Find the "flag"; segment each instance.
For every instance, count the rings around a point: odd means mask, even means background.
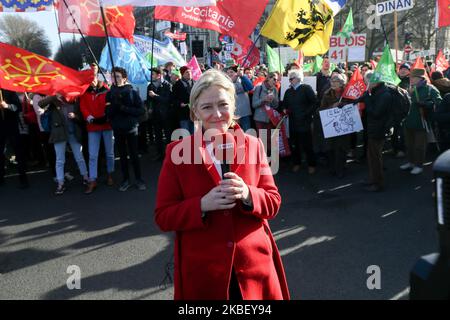
[[[268,45],[266,45],[266,51],[267,55],[268,67],[269,72],[273,72],[277,71],[281,73],[283,73],[285,70],[280,58],[277,52]]]
[[[366,85],[364,81],[364,79],[359,69],[360,68],[356,68],[342,95],[342,99],[343,98],[354,100],[362,96],[362,94],[367,90]]]
[[[168,20],[182,23],[193,27],[213,30],[225,35],[229,35],[236,39],[245,39],[249,37],[260,19],[269,0],[247,1],[231,1],[218,1],[216,6],[211,6],[198,8],[188,7],[175,7],[159,6],[155,8],[155,19]]]
[[[415,61],[411,67],[411,70],[416,69],[423,69],[427,72],[425,72],[425,77],[428,83],[431,83],[431,79],[430,79],[426,68],[423,62],[422,57],[417,57]]]
[[[25,12],[46,11],[53,11],[53,0],[0,0],[0,12]]]
[[[236,39],[231,54],[236,63],[245,68],[248,67],[253,67],[257,66],[260,62],[260,52],[251,40],[247,38],[248,39]]]
[[[201,77],[202,73],[202,72],[199,65],[195,55],[193,55],[193,56],[187,65],[192,71],[192,77],[194,81],[196,81]]]
[[[450,25],[450,0],[436,0],[436,28],[438,28],[445,27]]]
[[[313,70],[313,63],[306,63],[308,64],[303,64],[303,71],[306,72],[311,72],[312,74]]]
[[[326,53],[329,49],[330,39],[333,29],[334,22],[332,9],[322,0],[315,1],[307,0],[284,0],[276,3],[269,17],[261,30],[261,34],[281,44],[287,44],[296,50],[302,49],[305,56],[313,56]]]
[[[298,59],[294,62],[296,63],[300,66],[303,66],[304,62],[304,58],[303,51],[301,50],[299,50],[298,55]]]
[[[352,8],[350,8],[349,15],[348,15],[344,25],[341,30],[341,31],[338,32],[337,35],[347,39],[350,39],[354,29],[353,19]]]
[[[182,6],[191,7],[198,7],[203,6],[216,5],[216,0],[103,0],[103,4],[105,7],[112,6],[117,6],[130,5],[136,7],[161,6],[171,6],[184,7]]]
[[[336,16],[345,5],[347,1],[348,0],[324,0],[332,10],[333,11],[333,15]]]
[[[377,66],[378,63],[374,60],[372,59],[370,59],[371,67],[372,65],[372,70],[375,70]]]
[[[183,66],[187,64],[185,60],[169,38],[167,38],[163,41],[159,41],[155,39],[154,42],[153,57],[156,62],[152,66],[159,66],[164,64],[168,62],[172,62],[179,66]],[[152,49],[152,38],[147,37],[139,35],[134,35],[134,44],[139,51],[144,57],[148,57],[149,61],[150,61]]]
[[[323,62],[323,58],[320,56],[316,56],[315,59],[315,61],[312,67],[312,71],[314,75],[315,74],[321,71]]]
[[[398,85],[401,81],[398,76],[396,72],[396,67],[388,44],[385,48],[383,54],[372,76],[371,75],[370,83],[376,83],[381,82],[390,83],[396,85]]]
[[[60,2],[58,6],[59,32],[66,33],[78,33],[78,26],[82,34],[90,36],[101,37],[106,37],[101,11],[99,4],[99,0],[65,0],[68,6],[68,9],[64,2]],[[135,20],[133,14],[133,6],[126,6],[124,7],[109,7],[104,10],[108,36],[119,38],[125,38],[132,41],[135,25]]]
[[[439,52],[436,58],[435,65],[436,72],[437,71],[445,72],[450,66],[441,49]]]
[[[129,83],[137,84],[146,83],[150,81],[150,73],[149,69],[151,68],[150,64],[141,54],[135,46],[131,44],[128,40],[120,38],[109,38],[109,42],[111,47],[112,55],[114,58],[114,66],[123,68],[127,71]],[[113,68],[107,46],[106,45],[102,52],[99,66],[109,71]]]
[[[31,92],[46,95],[53,95],[60,94],[69,100],[84,93],[94,79],[94,74],[92,70],[81,71],[77,71],[51,60],[31,52],[0,42],[0,87],[9,90],[17,92]]]

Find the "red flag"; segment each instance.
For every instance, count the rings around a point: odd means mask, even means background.
[[[217,1],[216,6],[196,7],[184,7],[162,6],[156,6],[155,11],[155,19],[166,20],[178,22],[195,27],[200,28],[213,30],[222,34],[226,34],[239,39],[244,38],[248,38],[253,31],[259,20],[269,0],[247,1],[235,1]]]
[[[425,77],[428,83],[431,83],[431,81],[428,74],[427,70],[423,62],[422,57],[417,57],[415,61],[411,67],[411,70],[416,69],[421,69],[425,70]]]
[[[370,62],[372,66],[372,70],[376,70],[377,64],[377,62],[375,60],[371,59],[370,58]]]
[[[450,25],[450,0],[437,0],[436,3],[436,24],[437,28],[445,27]]]
[[[362,95],[366,90],[367,88],[362,75],[360,72],[359,68],[356,68],[342,95],[342,99],[343,98],[354,100],[362,96]]]
[[[191,59],[188,63],[187,65],[192,71],[192,77],[194,81],[196,81],[201,77],[202,73],[202,72],[199,65],[195,55],[193,55]]]
[[[449,68],[449,63],[445,57],[441,49],[436,57],[435,66],[436,71],[440,71],[443,72]]]
[[[233,50],[231,53],[232,56],[236,62],[238,64],[245,68],[248,67],[253,67],[257,66],[260,62],[260,53],[258,49],[251,40],[247,38],[246,40],[242,39],[243,41],[235,39]]]
[[[59,32],[74,33],[78,33],[78,26],[84,35],[99,37],[105,37],[105,30],[98,0],[66,0],[68,7],[62,2],[58,3]],[[109,37],[121,38],[125,38],[132,42],[135,25],[135,20],[133,14],[133,6],[124,6],[122,7],[109,7],[104,9],[107,29]]]
[[[54,61],[41,56],[13,46],[0,42],[0,87],[9,90],[17,92],[28,92],[39,93],[45,95],[54,95],[58,93],[62,95],[69,100],[84,93],[94,79],[94,75],[93,70],[77,71],[60,64]]]

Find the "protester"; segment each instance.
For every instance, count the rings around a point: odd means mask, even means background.
[[[245,132],[251,128],[251,119],[252,113],[250,101],[248,93],[249,91],[253,90],[253,85],[251,81],[243,74],[242,70],[239,69],[237,65],[228,68],[227,73],[233,83],[234,83],[236,95],[236,107],[235,114],[238,119],[238,123]]]
[[[441,97],[443,97],[448,93],[450,93],[450,80],[444,77],[443,73],[439,71],[436,71],[431,74],[431,82],[433,86],[434,86],[439,90]]]
[[[128,156],[130,156],[136,181],[137,188],[142,191],[146,190],[146,186],[142,178],[141,173],[140,161],[138,155],[138,128],[139,118],[144,112],[143,105],[139,95],[127,81],[127,74],[126,70],[120,67],[114,67],[111,72],[114,83],[106,96],[106,115],[111,123],[120,157],[122,176],[122,181],[119,187],[119,191],[126,191],[131,187],[129,174],[128,161]]]
[[[407,63],[405,63],[401,65],[399,69],[398,75],[401,81],[399,85],[399,87],[400,87],[406,90],[409,90],[410,84],[410,65]]]
[[[12,148],[15,154],[18,165],[17,169],[19,174],[19,188],[24,189],[29,187],[29,184],[26,172],[26,165],[25,152],[22,145],[20,143],[19,120],[19,113],[21,110],[21,106],[20,101],[16,93],[8,90],[0,89],[0,185],[4,184],[5,168],[5,148],[7,141]]]
[[[114,169],[114,139],[111,125],[107,120],[105,112],[106,106],[106,95],[109,89],[106,83],[94,78],[93,82],[84,94],[80,98],[80,109],[84,119],[87,123],[89,158],[89,184],[84,194],[91,194],[97,188],[98,164],[98,159],[101,140],[103,140],[106,158],[107,172],[107,185],[112,187],[114,183],[112,176]]]
[[[155,212],[155,221],[163,231],[175,231],[175,278],[174,291],[175,299],[192,300],[202,299],[239,300],[257,300],[290,299],[281,259],[268,224],[268,219],[273,219],[278,211],[281,199],[264,155],[261,142],[251,136],[244,133],[233,121],[235,108],[235,91],[233,83],[222,73],[215,70],[211,70],[204,73],[192,90],[190,101],[191,118],[201,121],[202,125],[196,134],[205,132],[200,146],[196,147],[193,135],[169,145],[159,178]],[[209,132],[224,133],[233,128],[236,145],[237,154],[244,152],[245,163],[241,157],[235,156],[231,168],[231,172],[224,173],[221,165],[197,164],[193,162],[197,156],[214,158],[213,145],[207,137]],[[185,162],[178,162],[177,158],[179,146],[186,146],[191,153]]]
[[[85,161],[83,157],[81,141],[82,141],[82,127],[84,123],[79,107],[78,103],[68,101],[63,97],[58,95],[44,98],[38,103],[41,108],[49,108],[51,115],[49,143],[53,143],[56,156],[56,167],[57,187],[55,191],[55,195],[61,195],[66,191],[64,169],[66,158],[66,145],[69,144],[80,173],[83,178],[83,185],[89,185],[88,173]]]
[[[173,85],[173,93],[172,95],[175,108],[177,111],[178,119],[180,128],[184,129],[188,131],[192,134],[194,131],[194,126],[192,122],[189,117],[189,96],[191,91],[194,84],[192,77],[192,71],[189,66],[184,66],[180,68],[181,79]]]
[[[303,152],[306,156],[306,160],[308,165],[308,174],[314,174],[316,169],[316,158],[313,150],[312,133],[311,125],[313,120],[313,115],[317,106],[316,96],[311,86],[303,83],[303,73],[298,70],[292,70],[289,74],[290,87],[286,92],[282,103],[282,107],[289,116],[290,138],[292,142],[293,156],[294,165],[292,171],[297,173],[301,166],[302,156]]]
[[[428,142],[428,134],[431,134],[433,128],[431,121],[435,106],[438,106],[442,100],[438,90],[433,86],[428,84],[425,75],[425,69],[413,69],[410,76],[411,82],[410,93],[412,102],[409,114],[407,116],[404,123],[405,133],[406,147],[408,162],[400,166],[400,169],[410,171],[411,174],[415,175],[423,172],[423,164],[425,160],[426,150]]]

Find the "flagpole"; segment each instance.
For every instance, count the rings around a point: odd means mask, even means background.
[[[112,51],[109,40],[109,37],[106,24],[106,20],[103,7],[103,3],[102,0],[99,0],[100,11],[102,16],[102,20],[105,32],[106,37],[106,41],[110,58],[112,67],[113,70],[115,68],[114,63]],[[117,80],[114,72],[112,72],[116,84],[117,84]]]
[[[259,34],[253,43],[248,53],[247,54],[246,59],[245,57],[243,64],[242,64],[245,68],[245,63],[246,63],[252,51],[256,45],[256,43],[259,39],[261,35],[261,33],[259,33]]]
[[[397,71],[398,57],[399,44],[398,41],[398,14],[396,9],[394,12],[394,26],[395,44],[396,58],[395,65]]]
[[[280,43],[278,46],[279,65],[280,74],[280,78],[283,77],[282,70],[281,72],[282,68],[281,54]]]
[[[151,58],[150,65],[151,65],[150,76],[150,81],[151,85],[153,83],[153,79],[152,75],[153,71],[152,68],[153,70],[154,51],[155,32],[156,27],[155,10],[153,11],[153,15],[152,40]]]
[[[93,59],[95,64],[97,65],[99,71],[102,75],[106,82],[106,77],[99,65],[98,61],[95,56],[90,45],[87,40],[84,36],[68,5],[66,1],[67,0],[63,0],[64,3],[79,33],[81,37]],[[65,57],[64,52],[60,36],[59,29],[59,24],[57,20],[58,28],[58,34],[60,39],[61,47],[61,48]],[[55,14],[55,20],[56,18],[56,12]]]

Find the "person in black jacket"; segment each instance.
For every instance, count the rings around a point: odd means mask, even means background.
[[[121,167],[123,178],[122,182],[119,188],[120,191],[125,191],[130,188],[128,162],[128,155],[130,155],[137,186],[139,190],[146,190],[146,186],[142,179],[138,153],[138,132],[139,118],[145,111],[141,100],[137,91],[135,91],[131,85],[127,83],[127,74],[126,70],[120,67],[115,67],[112,71],[112,78],[114,83],[106,97],[106,116],[110,121],[112,126],[120,157]]]
[[[153,68],[152,73],[152,81],[147,88],[147,101],[150,105],[152,116],[151,120],[154,128],[157,153],[155,160],[160,160],[164,158],[164,151],[163,134],[166,140],[166,144],[170,141],[172,132],[171,123],[171,117],[173,117],[171,104],[172,86],[163,76],[162,70],[159,68]]]
[[[382,152],[386,135],[393,125],[393,108],[394,99],[383,81],[378,83],[370,83],[368,91],[360,98],[354,101],[354,103],[364,102],[366,106],[365,110],[367,115],[367,126],[366,128],[368,140],[367,151],[367,157],[369,173],[369,178],[365,185],[365,190],[372,192],[384,191],[384,182],[383,163]]]
[[[180,73],[182,78],[175,83],[173,87],[173,98],[174,106],[177,111],[178,119],[180,128],[188,130],[192,135],[194,131],[194,127],[193,123],[190,119],[189,104],[190,93],[192,89],[194,82],[192,79],[192,71],[188,66],[184,66],[180,68]]]
[[[440,152],[444,152],[450,149],[450,93],[447,93],[443,98],[442,102],[437,106],[435,111],[433,115],[433,120],[436,122],[438,131],[438,135],[437,135]]]
[[[290,87],[286,92],[282,103],[282,107],[289,115],[290,138],[293,145],[293,156],[294,164],[293,171],[297,172],[300,168],[302,153],[305,153],[308,166],[308,170],[309,174],[314,174],[316,166],[316,161],[313,149],[311,124],[317,103],[316,96],[310,85],[302,84],[303,78],[303,73],[298,70],[293,70],[289,72]]]
[[[24,189],[28,187],[28,181],[26,173],[25,152],[19,142],[20,137],[19,132],[19,113],[21,110],[21,103],[16,93],[11,91],[0,89],[0,185],[4,183],[5,167],[5,156],[4,152],[7,140],[14,151],[18,165],[19,180],[20,180],[19,188]]]

